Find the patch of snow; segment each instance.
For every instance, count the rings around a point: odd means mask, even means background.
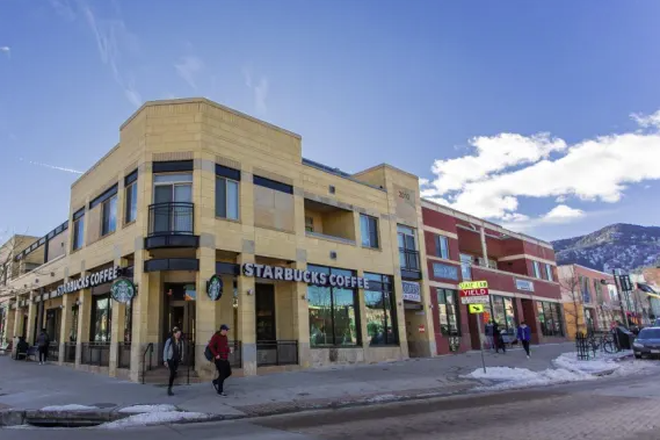
[[[123,419],[101,425],[98,427],[105,429],[120,429],[143,426],[148,426],[190,421],[201,421],[209,419],[210,415],[196,412],[163,411],[161,412],[149,412],[133,415]]]
[[[595,377],[586,373],[571,371],[564,369],[547,369],[539,372],[533,371],[523,368],[497,367],[488,367],[485,374],[482,369],[478,369],[464,377],[475,379],[486,379],[501,382],[493,386],[487,387],[487,389],[504,389],[521,388],[587,380],[595,379]]]
[[[179,410],[173,405],[165,404],[157,404],[155,405],[135,405],[127,407],[122,408],[118,410],[119,413],[128,414],[136,414],[156,412],[174,412]]]
[[[48,406],[41,408],[41,411],[85,411],[98,410],[99,408],[95,406],[91,406],[75,404],[69,404],[67,405],[62,405]]]
[[[365,402],[370,403],[380,403],[392,401],[397,399],[397,396],[396,396],[392,394],[386,394],[382,395],[374,396],[365,400]]]

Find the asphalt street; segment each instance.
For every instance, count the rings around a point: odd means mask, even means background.
[[[478,438],[516,440],[596,439],[601,440],[660,440],[660,383],[655,376],[633,376],[628,377],[493,394],[468,395],[457,397],[296,414],[239,421],[117,430],[105,430],[100,428],[68,429],[23,428],[1,430],[0,436],[3,440],[47,438],[51,440],[104,439],[156,439],[163,440],[193,438],[202,440],[223,439],[233,440],[324,439],[428,439],[465,440]]]

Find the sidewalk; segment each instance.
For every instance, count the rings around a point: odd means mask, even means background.
[[[481,366],[480,352],[470,352],[465,354],[444,356],[432,359],[415,359],[399,362],[331,367],[268,375],[229,379],[226,384],[227,399],[217,396],[210,383],[174,387],[175,397],[167,397],[165,387],[131,383],[55,365],[40,366],[33,362],[16,362],[5,356],[0,357],[0,409],[35,410],[50,406],[71,405],[84,405],[106,410],[140,404],[172,404],[184,411],[205,413],[228,417],[272,414],[299,410],[438,395],[460,393],[480,385],[479,381],[460,378]],[[532,358],[527,360],[522,349],[512,350],[505,355],[486,352],[486,366],[524,367],[537,372],[552,367],[552,361],[561,354],[575,350],[573,343],[532,347]]]

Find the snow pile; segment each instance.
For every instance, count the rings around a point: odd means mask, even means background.
[[[108,429],[119,429],[143,426],[147,426],[181,422],[202,421],[208,419],[209,415],[203,413],[191,412],[169,411],[153,411],[133,415],[123,419],[101,425],[98,427]]]
[[[579,381],[594,379],[594,376],[583,372],[573,371],[561,368],[557,369],[548,369],[537,372],[522,368],[500,367],[488,367],[486,373],[482,369],[478,369],[463,377],[474,379],[483,379],[501,382],[487,389],[504,389],[521,388]]]
[[[632,362],[619,362],[624,358],[632,355],[632,351],[621,351],[623,352],[612,354],[599,354],[597,358],[588,360],[578,360],[576,353],[564,353],[553,361],[553,365],[558,368],[562,368],[571,371],[588,373],[594,375],[614,373],[624,367],[626,374],[632,374],[640,371],[641,364],[635,363],[636,368],[629,368]]]
[[[179,410],[173,405],[165,404],[157,404],[155,405],[135,405],[127,407],[122,408],[118,410],[119,413],[128,414],[136,414],[158,412],[175,412]]]
[[[76,404],[67,404],[69,405],[48,406],[41,408],[41,411],[54,411],[58,412],[65,411],[89,411],[98,410],[99,408],[95,406],[91,406]]]

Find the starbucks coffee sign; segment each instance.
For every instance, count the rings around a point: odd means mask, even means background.
[[[312,285],[351,288],[369,289],[369,280],[361,277],[337,275],[338,274],[329,274],[313,271],[249,263],[242,265],[242,272],[245,276],[273,280],[301,282]]]
[[[212,301],[217,301],[222,295],[223,286],[223,282],[221,278],[217,275],[213,275],[209,280],[207,284],[207,293],[209,297]]]
[[[95,287],[99,285],[113,281],[119,277],[121,272],[121,267],[109,268],[96,272],[90,274],[73,281],[68,282],[63,284],[58,287],[55,296],[61,296],[65,294],[76,292],[83,289]]]

